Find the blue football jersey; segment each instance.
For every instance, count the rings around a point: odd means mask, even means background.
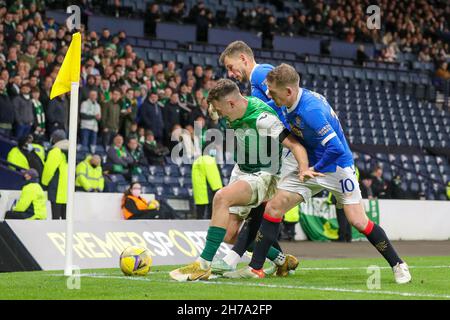
[[[335,172],[338,165],[343,168],[353,166],[353,157],[343,132],[342,127],[336,114],[323,96],[315,92],[301,88],[296,103],[292,107],[287,109],[287,120],[291,127],[291,133],[298,138],[307,151],[310,166],[314,166],[315,171],[322,172]]]
[[[267,74],[275,67],[269,64],[257,64],[253,70],[250,76],[251,90],[251,95],[260,99],[274,109],[277,114],[279,118],[283,123],[285,127],[289,129],[289,125],[286,119],[286,107],[277,107],[272,99],[268,98],[268,92],[266,78]]]

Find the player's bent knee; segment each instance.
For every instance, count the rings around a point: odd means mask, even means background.
[[[230,199],[228,199],[226,195],[226,191],[223,190],[225,189],[220,189],[222,190],[218,190],[214,196],[213,202],[213,206],[228,206],[230,201]]]
[[[265,210],[265,214],[267,214],[275,218],[282,218],[284,214],[283,210],[281,208],[281,203],[277,201],[269,201],[266,205]]]

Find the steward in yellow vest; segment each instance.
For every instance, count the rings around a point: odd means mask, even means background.
[[[47,159],[45,163],[41,181],[43,186],[47,187],[48,197],[52,205],[52,219],[65,219],[67,198],[68,178],[68,170],[67,155],[69,143],[63,130],[57,130],[52,133],[51,139],[54,145],[47,155]]]
[[[213,192],[215,192],[223,187],[222,181],[216,160],[213,156],[206,155],[202,155],[193,162],[191,175],[192,175],[193,196],[197,211],[197,219],[204,219],[204,213],[209,203],[208,190],[208,185]]]
[[[34,169],[29,169],[23,174],[26,182],[22,189],[20,197],[18,201],[12,209],[11,211],[6,212],[5,219],[16,219],[39,220],[45,220],[47,217],[47,209],[46,207],[47,197],[39,183],[39,177],[37,171]]]
[[[89,192],[102,192],[104,188],[104,179],[101,164],[101,160],[100,156],[96,155],[88,155],[85,160],[79,163],[76,168],[76,186],[78,190]]]
[[[7,156],[7,161],[14,165],[23,169],[27,170],[31,168],[35,169],[40,176],[42,173],[44,164],[45,156],[45,152],[43,147],[37,144],[32,144],[33,138],[30,134],[20,139],[17,146],[12,148],[9,152]],[[10,166],[11,170],[15,168]]]

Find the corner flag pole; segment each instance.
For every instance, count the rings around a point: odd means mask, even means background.
[[[72,276],[73,256],[73,219],[74,203],[75,181],[76,159],[77,135],[78,107],[79,82],[71,82],[70,101],[69,136],[68,168],[68,185],[67,196],[66,219],[66,228],[65,251],[65,267],[64,276]]]
[[[69,144],[68,163],[68,183],[67,194],[66,217],[65,258],[65,266],[64,275],[68,276],[72,276],[73,252],[73,222],[75,177],[76,155],[78,104],[79,87],[81,63],[81,35],[79,31],[72,35],[72,40],[57,76],[51,90],[50,97],[51,99],[65,93],[70,92]]]

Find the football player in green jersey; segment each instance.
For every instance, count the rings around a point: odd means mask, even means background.
[[[226,119],[229,127],[234,130],[237,141],[237,151],[234,156],[236,164],[233,170],[229,185],[218,191],[213,200],[213,212],[204,250],[196,261],[184,267],[173,270],[170,274],[170,278],[181,281],[207,280],[211,274],[211,263],[219,247],[226,237],[227,232],[233,235],[237,232],[242,222],[248,215],[251,209],[257,207],[263,202],[271,198],[276,190],[277,178],[281,164],[281,144],[289,149],[293,154],[299,166],[299,177],[312,178],[321,174],[310,171],[306,151],[302,145],[292,136],[279,119],[275,111],[261,100],[255,97],[246,97],[242,96],[236,84],[232,80],[222,79],[217,84],[209,93],[208,100],[218,114]],[[268,157],[264,157],[264,152],[268,152],[266,146],[270,146],[271,153]]]

